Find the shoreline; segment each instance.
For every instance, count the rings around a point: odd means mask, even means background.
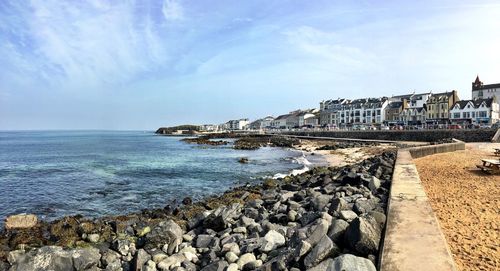
[[[213,214],[223,210],[232,204],[238,204],[240,208],[249,205],[253,205],[256,201],[260,201],[265,198],[268,191],[273,190],[287,188],[294,183],[298,183],[307,187],[311,187],[310,181],[304,176],[312,176],[315,178],[324,178],[324,171],[334,174],[331,178],[335,177],[344,176],[340,179],[351,178],[346,173],[356,166],[351,160],[351,164],[343,167],[340,165],[325,167],[319,167],[315,166],[304,173],[294,176],[288,176],[281,178],[270,180],[266,180],[259,184],[238,186],[230,189],[220,194],[206,198],[198,202],[192,203],[187,198],[183,200],[183,205],[173,206],[167,206],[162,209],[146,209],[139,213],[133,213],[125,215],[115,215],[91,219],[78,216],[65,217],[50,222],[46,221],[40,221],[35,228],[24,230],[16,230],[16,234],[10,236],[8,231],[4,230],[0,238],[0,245],[5,249],[6,247],[10,250],[14,249],[32,247],[52,245],[56,245],[72,249],[79,249],[82,247],[94,247],[98,244],[106,243],[108,248],[107,251],[111,250],[120,253],[119,248],[115,248],[114,244],[120,235],[124,234],[130,236],[135,236],[136,243],[139,239],[148,236],[153,229],[166,220],[171,221],[183,232],[192,231],[197,220],[202,217],[203,224],[210,215],[209,212]],[[330,214],[331,203],[326,203],[330,207],[322,212],[319,217],[310,222],[320,219],[331,228],[332,224],[332,215],[338,219],[345,221],[341,215],[340,211]],[[10,264],[19,266],[19,262],[12,258],[12,254],[4,250],[0,254],[0,262],[10,259]],[[273,220],[269,219],[267,223],[273,224],[277,226],[282,222],[293,223],[297,224],[296,220],[290,221],[288,213],[285,220],[282,216]],[[129,257],[133,257],[129,261],[121,260],[121,265],[131,261],[137,256],[137,250],[124,254],[122,258],[131,253]],[[319,155],[330,163],[335,160],[327,158],[332,153],[321,153],[314,151],[315,155]],[[259,240],[266,237],[258,234],[264,232],[270,233],[269,229],[266,230],[261,228],[254,233]],[[295,187],[290,191],[282,193],[278,193],[274,192],[276,196],[281,196],[288,193],[297,193],[296,186],[291,187]],[[190,243],[190,247],[197,246],[192,242],[184,239],[176,241],[181,244]],[[308,208],[311,203],[305,202],[303,207],[304,215],[309,214]],[[304,157],[313,156],[311,151],[308,152],[299,148],[294,148],[302,151]],[[177,254],[162,250],[167,254],[167,259]],[[265,258],[254,260],[258,262],[260,260],[261,265],[267,262]],[[105,264],[100,261],[92,265],[103,267]],[[96,233],[99,237],[97,242],[92,242],[91,238],[95,238]],[[154,262],[156,267],[161,270],[160,263]],[[300,222],[297,226],[308,226],[309,223],[304,224]],[[23,253],[17,252],[29,258],[29,253]],[[201,257],[205,253],[192,253]],[[143,226],[138,227],[138,221],[142,221]],[[45,233],[49,233],[50,238],[44,238]],[[264,255],[268,256],[267,253],[261,251],[260,256]],[[270,214],[276,210],[270,209],[267,210]],[[200,239],[200,235],[195,234],[196,240]],[[280,232],[281,236],[286,236],[286,232]],[[377,258],[377,255],[371,258],[372,262]],[[153,256],[151,250],[147,250],[150,255]],[[354,215],[357,217],[355,213],[351,211],[350,215]],[[223,260],[224,256],[220,259],[218,255],[216,259]],[[371,158],[363,157],[363,161]],[[329,199],[336,196],[328,195]],[[322,189],[322,185],[317,186],[317,188]],[[381,213],[385,212],[385,205]],[[211,228],[204,227],[206,231]],[[235,225],[241,223],[236,221]],[[29,259],[22,260],[29,262]],[[26,242],[28,244],[19,245]],[[304,264],[303,258],[301,264]],[[33,251],[40,251],[36,249]]]

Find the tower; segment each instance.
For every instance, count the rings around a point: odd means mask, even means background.
[[[477,75],[475,80],[472,84],[472,90],[475,90],[481,88],[483,86],[483,82],[481,82],[478,75]]]

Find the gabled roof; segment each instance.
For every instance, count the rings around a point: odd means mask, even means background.
[[[467,100],[457,101],[452,107],[454,109],[457,104],[459,107],[459,109],[463,109],[469,104],[471,104],[474,108],[478,108],[484,103],[487,107],[491,107],[491,106],[493,102],[493,98],[489,98],[485,99],[481,99]]]

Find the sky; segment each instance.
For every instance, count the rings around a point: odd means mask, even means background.
[[[472,82],[478,74],[485,84],[500,83],[500,3],[496,1],[277,1],[270,0],[234,1],[142,0],[118,1],[2,0],[0,6],[0,130],[78,129],[153,130],[158,127],[182,124],[222,123],[230,119],[245,118],[255,119],[269,115],[276,116],[293,110],[318,107],[321,99],[379,97],[418,92],[459,90],[460,99],[470,99]]]

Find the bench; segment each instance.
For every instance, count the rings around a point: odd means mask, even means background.
[[[485,172],[492,174],[496,173],[499,174],[500,172],[500,160],[486,159],[482,159],[483,164],[481,165],[476,165],[477,167],[478,168]]]

